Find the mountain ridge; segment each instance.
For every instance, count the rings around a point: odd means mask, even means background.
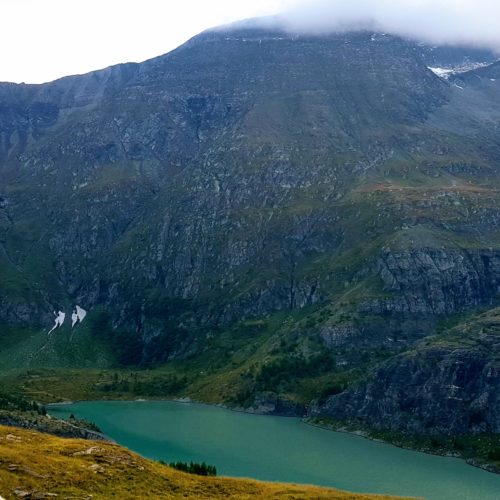
[[[267,399],[308,405],[316,399],[319,414],[365,419],[369,425],[384,426],[393,416],[419,410],[422,401],[406,399],[405,389],[397,386],[390,415],[376,415],[372,406],[361,416],[360,390],[368,402],[379,386],[366,384],[365,377],[398,363],[446,324],[496,309],[500,278],[498,179],[500,109],[492,105],[500,92],[495,55],[484,51],[431,47],[392,36],[366,32],[337,34],[328,37],[262,36],[263,31],[207,31],[171,53],[139,64],[127,64],[34,87],[0,84],[0,320],[6,367],[15,359],[19,366],[114,366],[155,367],[167,363],[189,366],[188,386],[205,392],[203,377],[221,377],[227,382],[216,398],[255,408]],[[427,428],[420,417],[419,433],[461,428],[473,433],[497,432],[499,421],[489,418],[466,425],[472,414],[465,411],[461,425],[449,426],[450,412]],[[47,338],[55,310],[69,313],[76,303],[90,313],[73,331],[66,325]],[[429,70],[430,65],[456,66],[474,59],[491,65],[444,79]],[[473,394],[464,389],[465,401],[490,386],[489,372],[479,372]],[[354,409],[344,416],[334,401]],[[394,418],[400,429],[405,429],[405,418]],[[441,386],[457,385],[444,378]],[[485,365],[496,363],[485,354]]]

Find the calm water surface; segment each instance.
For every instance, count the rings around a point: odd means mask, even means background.
[[[109,436],[121,444],[149,458],[167,461],[203,461],[216,465],[219,475],[250,477],[264,480],[294,482],[330,486],[353,491],[418,496],[431,500],[500,500],[500,476],[470,466],[461,460],[441,457],[405,450],[352,435],[324,430],[302,423],[299,419],[245,414],[205,405],[170,402],[133,401],[129,402],[85,402],[50,407],[50,414],[67,419],[70,414],[93,421]]]

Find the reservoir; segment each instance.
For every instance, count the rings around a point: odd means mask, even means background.
[[[104,433],[122,445],[146,457],[167,462],[176,461],[203,461],[216,466],[219,475],[254,478],[263,480],[302,483],[333,487],[351,491],[424,497],[430,500],[500,500],[500,476],[471,466],[459,459],[442,457],[406,450],[353,435],[325,430],[305,424],[300,419],[253,415],[200,404],[157,401],[94,401],[48,407],[50,414],[60,418],[68,418],[72,413],[78,418],[84,418],[97,424]]]

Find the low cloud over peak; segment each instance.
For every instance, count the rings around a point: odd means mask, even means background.
[[[293,0],[282,3],[286,11],[279,17],[279,25],[289,31],[306,33],[319,34],[357,29],[367,29],[389,33],[438,44],[462,44],[486,47],[500,52],[500,1],[495,0]]]

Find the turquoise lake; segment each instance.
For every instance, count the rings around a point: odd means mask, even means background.
[[[200,404],[152,401],[121,402],[81,402],[70,405],[50,406],[49,411],[53,416],[68,418],[70,414],[95,422],[105,434],[132,450],[152,459],[168,461],[204,461],[216,466],[219,475],[255,478],[265,480],[303,483],[335,487],[346,490],[422,497],[431,500],[500,500],[500,476],[473,467],[458,459],[441,457],[405,450],[352,435],[320,429],[303,423],[300,419],[252,415]]]

